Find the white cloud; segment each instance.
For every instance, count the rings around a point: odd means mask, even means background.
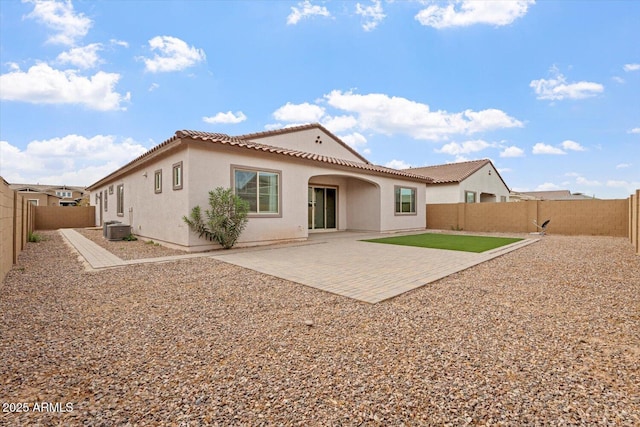
[[[63,184],[74,185],[89,185],[104,176],[147,151],[145,147],[129,138],[118,142],[114,136],[97,135],[90,138],[78,135],[68,135],[61,138],[53,138],[48,140],[32,141],[22,150],[5,141],[0,141],[0,156],[3,160],[3,176],[7,181],[17,183]]]
[[[628,131],[628,133],[635,134],[640,134],[640,127],[635,127],[637,128],[634,128]]]
[[[586,149],[578,143],[574,141],[570,140],[566,140],[561,143],[562,148],[566,150],[577,151],[586,151]]]
[[[483,140],[472,140],[470,141],[466,141],[462,143],[453,142],[445,144],[442,148],[434,150],[439,153],[454,155],[465,154],[481,151],[485,149],[491,147],[496,146]]]
[[[91,20],[81,13],[76,13],[70,0],[64,1],[30,0],[24,0],[22,1],[34,4],[34,8],[32,12],[25,17],[31,18],[43,24],[55,33],[48,38],[49,43],[69,45],[74,45],[77,39],[84,37],[88,32],[92,24]]]
[[[624,71],[627,72],[636,71],[640,70],[640,64],[638,63],[634,63],[632,64],[625,64],[623,67]]]
[[[273,113],[273,117],[277,120],[291,122],[306,123],[319,122],[322,117],[324,116],[325,112],[324,108],[320,107],[320,106],[307,103],[297,104],[292,104],[288,102],[287,104],[279,108]]]
[[[339,136],[340,139],[352,148],[358,150],[363,148],[367,144],[367,140],[361,133],[355,132],[350,134],[346,135]]]
[[[356,14],[362,16],[365,20],[362,26],[365,31],[370,31],[376,28],[379,24],[386,16],[383,11],[380,0],[372,0],[372,4],[368,6],[363,6],[359,3],[356,4]]]
[[[625,83],[625,80],[622,78],[618,76],[613,76],[612,78],[616,83],[623,84]]]
[[[309,0],[306,0],[298,3],[297,7],[291,7],[291,14],[287,18],[287,25],[294,25],[298,23],[301,19],[316,16],[330,17],[331,15],[325,6],[312,5]]]
[[[92,76],[86,77],[78,75],[76,71],[70,70],[63,71],[54,69],[45,63],[40,63],[31,67],[26,73],[18,69],[6,74],[0,75],[0,85],[2,89],[0,96],[1,100],[29,102],[36,104],[79,104],[95,110],[124,110],[120,103],[130,101],[130,94],[122,95],[115,91],[115,87],[121,76],[115,73],[98,72]]]
[[[500,157],[508,158],[517,157],[522,157],[525,155],[524,150],[516,146],[511,146],[504,148],[504,150],[500,153]]]
[[[110,44],[123,47],[128,48],[129,46],[128,42],[120,40],[114,39],[110,39]]]
[[[582,176],[577,176],[575,182],[576,180],[576,184],[580,185],[591,186],[600,186],[603,184],[602,183],[596,180],[589,180],[586,178]]]
[[[358,125],[361,130],[369,130],[389,135],[398,133],[405,134],[417,139],[442,140],[454,134],[469,134],[497,129],[524,126],[521,122],[509,116],[501,110],[491,109],[476,111],[468,110],[458,113],[450,113],[441,110],[431,111],[429,105],[416,102],[400,97],[391,97],[385,94],[369,94],[363,95],[335,90],[323,97],[330,106],[357,116]]]
[[[534,80],[530,82],[530,87],[533,88],[539,100],[552,100],[575,99],[582,99],[595,96],[604,91],[604,86],[598,83],[583,81],[572,83],[567,83],[565,76],[560,73],[555,66],[550,71],[553,77],[549,79],[544,79]]]
[[[157,83],[152,83],[148,89],[149,92],[151,92],[159,88],[161,86]]]
[[[204,51],[189,45],[181,39],[170,36],[157,36],[149,40],[149,45],[152,51],[156,51],[153,58],[143,58],[146,70],[153,73],[162,72],[171,72],[183,70],[205,60],[206,56]]]
[[[536,187],[537,188],[533,191],[550,191],[562,189],[558,185],[548,182],[546,182],[542,184]]]
[[[229,124],[235,124],[243,122],[247,119],[246,115],[241,111],[234,113],[230,111],[224,113],[220,112],[213,116],[207,117],[203,117],[203,121],[207,123],[214,124],[220,123]]]
[[[412,165],[407,163],[402,160],[398,160],[394,159],[385,164],[384,166],[388,168],[397,169],[399,170],[408,169],[412,167]]]
[[[563,155],[567,153],[558,148],[542,143],[536,143],[533,148],[532,153],[537,155],[538,154]]]
[[[334,133],[338,133],[354,128],[357,124],[356,118],[350,115],[343,115],[341,116],[326,116],[322,118],[322,124],[330,131]]]
[[[100,61],[98,54],[99,51],[103,49],[102,45],[99,43],[94,43],[81,47],[75,47],[58,55],[57,60],[60,63],[65,64],[69,64],[82,69],[94,68]]]
[[[616,165],[616,169],[622,169],[627,168],[631,166],[631,164],[626,163],[623,163]]]
[[[419,12],[415,17],[423,26],[430,26],[439,29],[450,27],[455,27],[468,26],[476,24],[485,24],[497,26],[502,26],[510,24],[527,13],[529,6],[536,2],[532,0],[492,1],[462,0],[464,1],[452,2],[451,0],[447,6],[441,6],[437,4],[431,4],[427,7]]]

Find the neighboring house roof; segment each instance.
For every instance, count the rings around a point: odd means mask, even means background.
[[[476,160],[463,162],[445,164],[430,166],[405,169],[405,171],[426,176],[433,178],[432,184],[437,184],[460,183],[486,165],[491,164],[497,175],[506,187],[508,187],[500,175],[495,167],[489,159]]]
[[[182,130],[176,131],[175,135],[140,156],[87,188],[91,190],[110,181],[179,144],[183,138],[188,138],[201,141],[205,143],[274,154],[348,168],[376,174],[387,175],[428,183],[433,180],[429,177],[409,172],[374,165],[364,159],[365,163],[353,161],[270,145],[253,142],[248,139],[260,134],[260,137],[276,135],[282,133],[313,128],[319,128],[328,133],[320,124],[313,124],[296,127],[278,131],[265,132],[235,137],[220,133],[213,133],[188,130]],[[341,144],[346,145],[336,137],[332,136]]]
[[[84,194],[87,190],[83,187],[77,186],[67,186],[63,185],[61,186],[51,185],[29,184],[9,184],[11,189],[17,191],[28,191],[46,193],[52,193],[55,197],[55,191],[63,190],[70,191],[76,191]]]
[[[539,200],[575,200],[594,199],[595,197],[588,196],[581,193],[572,193],[568,190],[556,190],[552,191],[543,191],[521,192],[514,192],[514,194],[520,196],[524,195],[524,196]]]

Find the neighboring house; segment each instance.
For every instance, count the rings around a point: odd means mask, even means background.
[[[404,171],[430,177],[434,180],[426,186],[426,200],[428,204],[451,203],[504,202],[509,201],[510,190],[490,160],[489,159],[478,160],[407,169]]]
[[[239,246],[305,239],[313,232],[352,230],[381,232],[422,229],[426,227],[425,185],[432,179],[409,172],[375,166],[319,124],[306,125],[233,137],[225,134],[183,130],[126,165],[88,187],[92,194],[89,201],[96,206],[96,224],[116,220],[131,225],[136,235],[189,251],[202,251],[220,247],[190,231],[182,219],[197,205],[208,209],[208,192],[218,187],[230,188],[250,205],[249,221],[238,242]]]
[[[84,187],[72,186],[60,186],[50,185],[28,184],[10,184],[10,188],[16,191],[31,203],[37,206],[75,206],[84,197],[87,192]]]
[[[510,196],[510,201],[533,200],[576,200],[595,199],[595,197],[585,195],[582,193],[572,193],[568,190],[556,190],[552,191],[543,191],[521,192],[512,192]]]

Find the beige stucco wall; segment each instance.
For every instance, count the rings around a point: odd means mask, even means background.
[[[318,128],[274,135],[266,137],[253,139],[255,142],[312,153],[363,163],[363,161],[351,151],[343,146],[330,136]]]
[[[134,233],[141,237],[192,251],[215,249],[219,246],[201,238],[190,230],[181,218],[198,205],[204,210],[208,207],[208,192],[217,187],[232,187],[232,166],[261,170],[272,170],[281,172],[280,216],[274,217],[250,216],[248,223],[237,244],[243,246],[283,241],[306,239],[308,235],[308,184],[332,186],[338,188],[338,230],[351,230],[393,231],[425,228],[425,209],[424,184],[400,179],[362,174],[352,170],[331,168],[322,163],[291,158],[276,154],[189,142],[185,148],[168,153],[114,181],[92,191],[90,203],[96,206],[95,191],[103,191],[113,184],[115,193],[109,196],[107,211],[102,210],[102,221],[116,220],[132,225]],[[395,184],[417,188],[417,215],[396,216],[394,210],[394,194]],[[171,186],[172,164],[183,161],[183,189],[174,191]],[[124,183],[124,216],[116,215],[116,188],[120,183]],[[163,170],[163,191],[157,195],[154,191],[154,173],[158,168]],[[96,221],[99,222],[100,214],[96,208]]]
[[[460,183],[444,184],[433,184],[427,185],[426,193],[427,203],[433,204],[448,203],[458,203],[465,202],[465,191],[472,191],[476,193],[476,202],[500,202],[502,196],[506,197],[505,201],[509,201],[509,190],[504,184],[491,164],[487,164]],[[495,195],[495,197],[481,199],[481,193],[486,193]],[[488,174],[491,170],[491,175]]]
[[[501,202],[501,196],[507,197],[505,201],[509,201],[509,190],[500,178],[497,172],[489,162],[473,174],[461,182],[459,187],[460,193],[460,202],[465,202],[465,191],[472,191],[476,192],[476,201]],[[481,200],[481,193],[485,193],[494,194],[496,197],[492,200]]]
[[[158,158],[153,162],[135,170],[123,177],[91,191],[90,202],[92,206],[99,205],[100,201],[96,202],[96,193],[104,195],[104,190],[107,190],[107,211],[104,210],[104,201],[102,201],[102,209],[98,206],[96,210],[96,224],[101,226],[100,217],[103,222],[115,220],[132,226],[133,233],[144,238],[155,239],[181,247],[189,244],[188,228],[181,219],[183,215],[188,214],[188,198],[192,180],[189,175],[194,171],[189,164],[190,157],[186,155],[186,151],[182,150],[168,153]],[[172,176],[173,164],[183,161],[183,188],[179,190],[172,190]],[[117,215],[117,188],[119,184],[124,184],[124,204],[123,215]],[[156,170],[162,170],[162,193],[155,193],[154,182],[154,174]],[[108,189],[113,184],[113,194],[108,194]],[[193,179],[199,178],[195,175]]]
[[[460,199],[459,183],[453,184],[427,184],[425,189],[427,203],[431,204],[458,203],[464,200]]]

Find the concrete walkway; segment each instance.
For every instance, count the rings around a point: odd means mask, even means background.
[[[59,231],[67,241],[79,254],[84,260],[90,270],[118,267],[137,264],[152,263],[169,262],[178,260],[211,256],[211,253],[196,253],[181,255],[152,258],[137,259],[131,260],[123,260],[94,242],[88,239],[72,229],[60,229]]]
[[[61,233],[86,261],[91,269],[111,268],[143,263],[167,262],[198,257],[208,257],[329,292],[369,303],[375,303],[388,299],[519,248],[535,242],[540,239],[528,239],[484,253],[473,253],[364,242],[360,240],[381,237],[381,234],[361,233],[324,233],[311,235],[308,241],[298,243],[173,256],[125,261],[71,229],[60,229]]]

